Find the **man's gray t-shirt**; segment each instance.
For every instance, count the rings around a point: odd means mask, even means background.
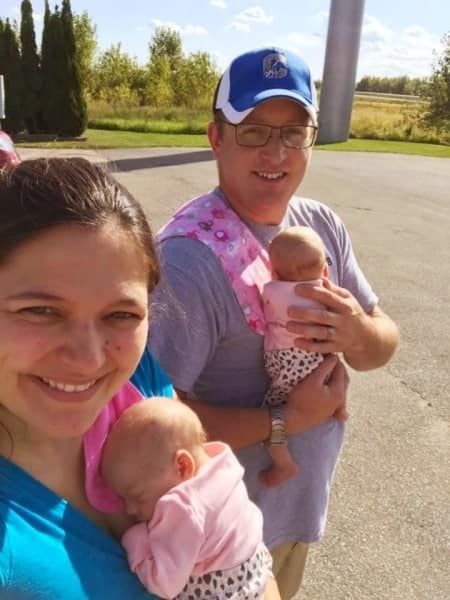
[[[196,240],[185,238],[172,238],[164,241],[160,249],[163,279],[152,299],[152,321],[150,331],[149,348],[171,379],[175,387],[211,405],[245,407],[261,407],[268,382],[263,357],[263,338],[250,329],[235,295],[218,259],[207,246]],[[289,439],[289,448],[299,466],[298,474],[280,486],[268,489],[259,484],[258,473],[272,464],[267,451],[260,443],[235,452],[245,469],[245,481],[250,497],[262,510],[264,517],[264,540],[270,548],[286,541],[312,542],[320,538],[324,531],[330,486],[343,438],[343,425],[333,418],[321,425]],[[348,234],[341,220],[327,206],[312,200],[294,197],[290,203],[283,222],[275,227],[246,222],[248,227],[265,248],[280,230],[293,225],[311,226],[320,236],[326,246],[331,280],[352,293],[368,313],[373,309],[378,300],[356,262]]]

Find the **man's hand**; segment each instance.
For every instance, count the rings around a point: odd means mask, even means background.
[[[287,330],[300,336],[296,339],[296,344],[299,348],[311,352],[332,353],[341,352],[345,353],[347,349],[357,347],[360,342],[361,332],[366,325],[365,321],[369,318],[353,295],[347,290],[331,283],[328,279],[324,279],[323,287],[319,286],[296,286],[296,295],[322,303],[325,308],[303,308],[295,306],[289,307],[288,316],[294,320],[288,322]]]
[[[330,355],[307,377],[294,387],[290,394],[287,402],[283,408],[286,427],[286,432],[290,435],[301,432],[318,425],[333,416],[341,420],[346,420],[342,411],[345,406],[349,378],[346,369],[336,355]]]
[[[398,329],[391,319],[376,306],[370,314],[364,311],[358,301],[349,291],[334,284],[327,279],[324,279],[323,287],[297,286],[296,291],[297,295],[314,300],[325,306],[321,309],[310,309],[293,306],[289,307],[288,314],[292,320],[287,323],[287,330],[299,336],[295,339],[295,345],[305,351],[327,353],[343,353],[346,360],[353,368],[363,370],[379,367],[386,363],[392,355],[398,343]]]

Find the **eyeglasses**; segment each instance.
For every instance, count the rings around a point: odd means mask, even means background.
[[[310,147],[314,144],[316,137],[318,128],[312,125],[292,124],[279,127],[275,127],[268,125],[252,123],[247,123],[233,124],[224,120],[220,120],[228,125],[232,126],[235,130],[236,143],[241,146],[250,147],[261,147],[266,145],[272,136],[272,130],[280,130],[280,138],[285,147],[297,149],[305,149]]]

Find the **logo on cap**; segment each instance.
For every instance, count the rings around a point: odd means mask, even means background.
[[[263,73],[265,78],[272,79],[280,79],[286,77],[288,73],[287,68],[287,61],[286,57],[282,54],[276,53],[271,53],[264,57],[263,62]]]

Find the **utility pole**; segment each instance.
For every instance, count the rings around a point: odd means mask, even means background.
[[[349,134],[360,42],[364,10],[364,0],[331,0],[325,59],[320,96],[319,128],[318,143],[329,143],[346,141]]]

